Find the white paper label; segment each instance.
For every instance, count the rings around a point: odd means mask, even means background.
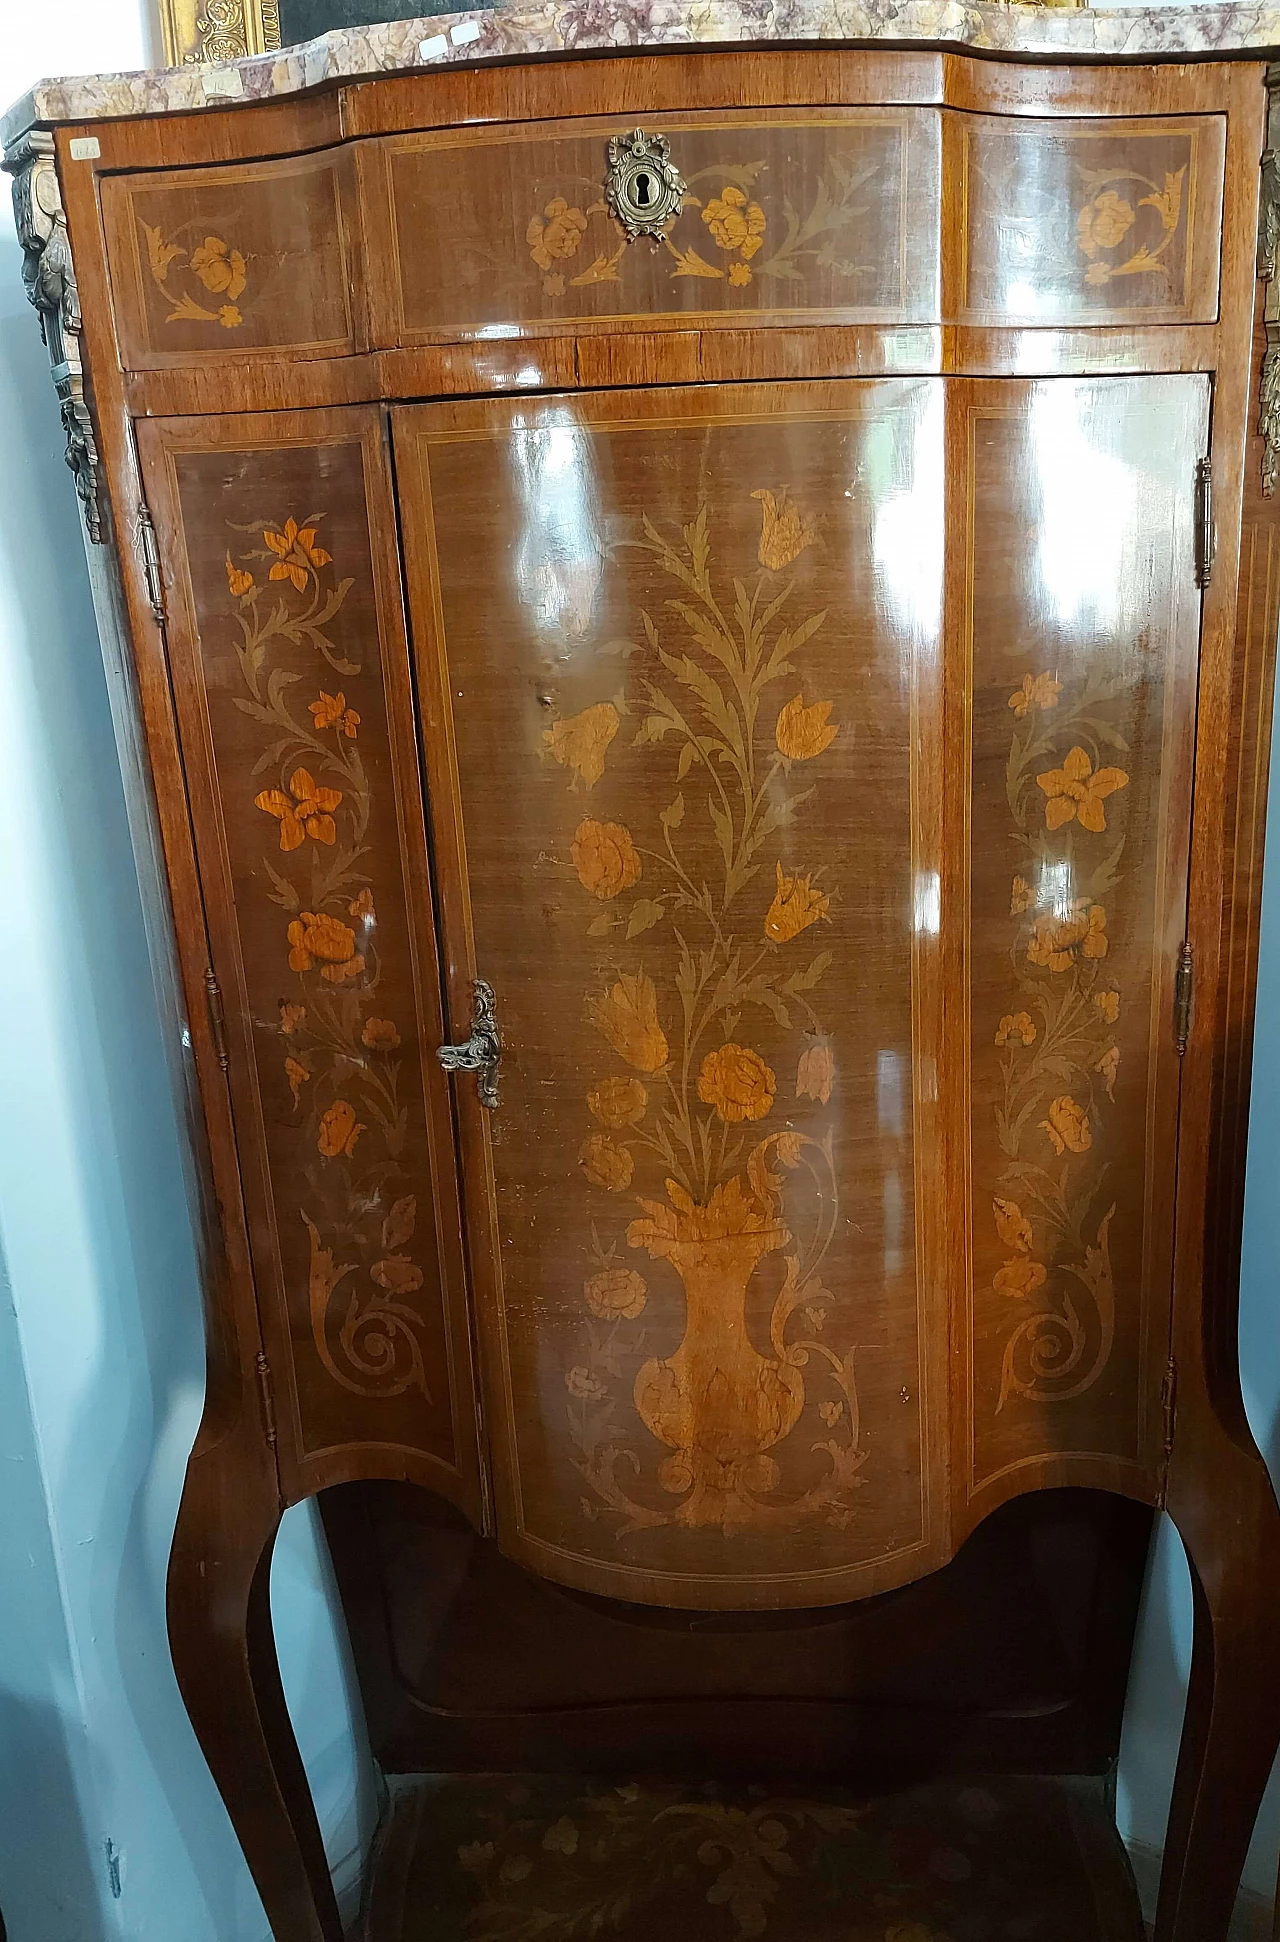
[[[448,41],[445,35],[441,34],[430,37],[420,42],[418,48],[419,58],[424,61],[436,59],[448,51]]]
[[[100,143],[97,137],[72,137],[69,144],[70,159],[80,161],[100,159]]]
[[[481,27],[479,22],[475,20],[468,20],[454,25],[450,30],[450,37],[455,46],[465,45],[479,39],[481,35]]]

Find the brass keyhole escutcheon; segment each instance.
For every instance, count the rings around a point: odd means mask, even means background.
[[[605,201],[631,241],[643,235],[659,241],[679,212],[686,192],[684,181],[670,160],[669,142],[661,134],[649,135],[638,128],[629,135],[612,138],[608,145],[608,169],[604,186]]]

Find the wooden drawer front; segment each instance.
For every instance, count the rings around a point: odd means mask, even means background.
[[[961,283],[962,315],[965,321],[1012,324],[1075,323],[1186,323],[1212,321],[1217,313],[1225,132],[1222,116],[1136,121],[1027,121],[990,117],[964,117],[960,134],[965,254]]]
[[[532,135],[524,125],[416,134],[368,146],[363,158],[391,229],[390,336],[410,346],[444,336],[545,334],[549,326],[663,317],[706,323],[821,318],[891,322],[932,319],[936,315],[940,184],[938,121],[934,111],[877,109],[644,118],[645,132],[662,132],[689,194],[665,238],[628,242],[603,198],[610,138],[628,131],[624,117],[552,125]]]
[[[107,178],[103,185],[103,212],[116,301],[121,357],[126,368],[143,370],[281,353],[290,357],[343,355],[359,347],[363,334],[358,324],[360,277],[348,246],[353,168],[350,151],[336,149],[287,160]]]

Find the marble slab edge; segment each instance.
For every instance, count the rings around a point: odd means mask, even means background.
[[[748,44],[915,45],[1053,59],[1166,60],[1272,53],[1280,49],[1280,6],[1217,0],[1195,6],[1095,10],[1004,4],[960,4],[958,0],[541,0],[535,3],[334,30],[308,42],[230,63],[42,81],[0,119],[0,145],[7,146],[31,126],[184,112],[258,102],[376,75],[531,58],[689,47],[732,47]]]

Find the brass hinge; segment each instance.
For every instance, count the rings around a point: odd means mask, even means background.
[[[1170,1357],[1162,1383],[1161,1394],[1162,1424],[1164,1457],[1167,1461],[1172,1452],[1176,1425],[1177,1376],[1175,1359]]]
[[[1185,1053],[1188,1041],[1192,1014],[1194,967],[1192,948],[1188,941],[1184,941],[1179,952],[1174,985],[1174,1037],[1177,1054],[1181,1057]]]
[[[219,1066],[224,1073],[228,1070],[229,1060],[225,1036],[225,1018],[221,990],[214,972],[211,967],[206,970],[205,980],[211,1036]]]
[[[1215,538],[1212,499],[1212,474],[1210,458],[1205,457],[1197,462],[1195,485],[1195,548],[1196,584],[1203,589],[1210,584],[1215,552]]]
[[[263,1418],[267,1443],[274,1449],[277,1441],[277,1431],[269,1365],[266,1353],[260,1350],[257,1354],[256,1362]]]
[[[167,621],[164,585],[158,543],[154,524],[147,506],[140,505],[137,512],[136,530],[151,611],[159,624],[165,625]]]

